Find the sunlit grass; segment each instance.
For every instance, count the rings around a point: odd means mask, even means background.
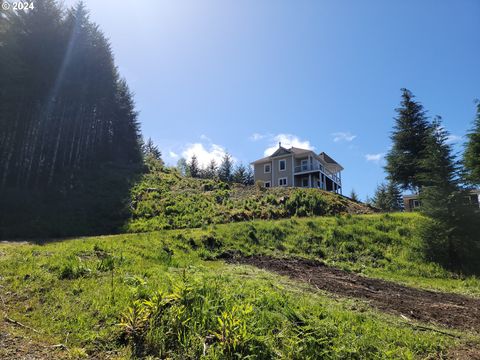
[[[132,341],[124,327],[118,326],[124,313],[137,301],[150,300],[158,292],[177,299],[165,320],[158,324],[158,331],[142,332],[142,341],[149,352],[177,357],[197,357],[207,337],[212,336],[208,354],[213,358],[231,354],[230,342],[218,340],[218,317],[233,315],[240,326],[246,326],[248,337],[232,332],[241,353],[265,354],[265,357],[306,358],[320,354],[327,358],[355,358],[367,353],[373,358],[413,358],[442,353],[453,344],[453,339],[433,332],[419,332],[396,317],[378,313],[359,303],[348,300],[334,300],[303,285],[247,266],[233,266],[214,259],[225,251],[239,251],[245,255],[262,253],[277,256],[302,256],[320,259],[331,265],[416,286],[469,294],[480,295],[479,278],[462,278],[422,259],[420,243],[415,234],[415,226],[421,217],[414,214],[380,215],[304,218],[275,221],[261,221],[209,226],[205,228],[86,238],[35,245],[0,245],[0,282],[10,316],[41,331],[56,343],[68,342],[73,348],[83,348],[90,352],[124,349],[131,349],[127,344]],[[175,322],[175,311],[181,310],[193,316],[194,327],[182,327]],[[175,331],[185,335],[185,339],[166,342],[160,331]],[[183,297],[197,299],[184,308],[180,307]],[[185,285],[190,289],[178,296],[178,289]],[[201,296],[208,296],[210,300],[202,303]],[[243,312],[246,306],[252,306],[252,311]]]

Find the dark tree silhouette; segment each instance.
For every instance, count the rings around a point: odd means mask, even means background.
[[[30,235],[60,235],[109,231],[120,222],[124,208],[123,199],[128,191],[128,183],[141,168],[140,132],[133,98],[126,83],[117,73],[110,45],[98,26],[90,21],[87,10],[81,2],[66,11],[54,0],[36,0],[34,10],[5,13],[2,18],[0,56],[0,176],[0,189],[4,200],[1,204],[0,231],[5,236],[16,236],[26,232]],[[14,227],[12,218],[15,214],[11,209],[31,215],[36,222],[24,224],[20,232],[10,231]],[[70,211],[63,210],[59,204],[69,203]],[[111,219],[101,219],[105,215]],[[75,222],[75,229],[70,225]]]

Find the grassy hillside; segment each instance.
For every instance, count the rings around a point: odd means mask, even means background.
[[[167,170],[161,171],[153,171],[145,175],[132,191],[132,201],[131,206],[132,218],[126,226],[126,230],[130,232],[143,232],[156,230],[200,227],[205,225],[261,219],[265,220],[301,216],[330,215],[351,213],[356,214],[372,213],[372,209],[364,205],[352,201],[342,196],[316,189],[299,189],[281,188],[265,189],[252,186],[247,187],[239,184],[230,184],[216,180],[197,179],[180,176],[175,170]]]
[[[442,329],[456,337],[414,326],[399,317],[375,311],[362,302],[330,297],[327,293],[250,266],[225,264],[220,258],[240,252],[244,254],[261,253],[284,257],[303,256],[321,259],[327,263],[366,274],[388,278],[402,277],[402,281],[418,286],[480,295],[480,280],[474,277],[463,279],[423,260],[419,251],[419,242],[415,235],[415,226],[421,217],[412,214],[298,218],[276,221],[261,221],[209,226],[205,228],[86,238],[42,244],[0,244],[0,285],[5,312],[9,317],[41,332],[36,334],[26,329],[17,329],[25,335],[67,345],[68,350],[65,356],[80,357],[87,353],[126,359],[132,352],[170,358],[198,358],[205,350],[206,358],[237,358],[236,354],[260,359],[351,358],[435,358],[444,356],[450,348],[479,342],[476,335]]]

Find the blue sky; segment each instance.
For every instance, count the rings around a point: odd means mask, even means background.
[[[430,115],[442,115],[445,127],[451,132],[456,151],[460,151],[464,135],[474,119],[474,99],[480,97],[480,0],[443,0],[351,1],[209,0],[138,0],[129,2],[110,0],[85,0],[93,18],[110,39],[118,67],[134,92],[144,136],[152,138],[160,147],[167,163],[175,164],[179,156],[196,153],[202,161],[220,157],[227,150],[239,161],[247,163],[263,156],[266,150],[281,141],[284,145],[311,146],[318,152],[325,151],[345,167],[342,176],[346,195],[353,188],[364,198],[372,195],[376,186],[384,180],[383,157],[390,145],[389,135],[400,98],[400,88],[405,87],[411,90],[429,111]]]

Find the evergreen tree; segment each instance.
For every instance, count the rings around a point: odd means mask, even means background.
[[[381,210],[386,212],[390,212],[401,211],[403,208],[403,201],[402,196],[398,187],[396,184],[390,181],[386,184],[383,183],[378,186],[375,192],[374,196],[371,200],[371,205]]]
[[[353,188],[350,194],[351,201],[352,200],[358,202],[359,202],[359,199],[357,194]]]
[[[217,165],[214,159],[212,159],[209,163],[205,170],[205,177],[208,179],[214,179],[216,176],[217,178]]]
[[[389,211],[389,205],[387,187],[386,185],[382,183],[382,184],[378,185],[373,197],[371,200],[372,206],[373,206],[383,211]]]
[[[232,175],[232,181],[235,182],[242,184],[245,184],[246,180],[247,169],[246,168],[241,162],[235,169]]]
[[[145,141],[142,146],[143,160],[148,169],[149,172],[152,173],[156,171],[162,171],[165,165],[161,157],[161,152],[155,144],[151,138],[149,138],[146,143]]]
[[[427,257],[455,270],[460,270],[468,272],[480,272],[478,261],[480,254],[480,240],[477,236],[480,232],[480,219],[478,211],[467,200],[468,192],[460,188],[458,178],[458,168],[450,146],[447,142],[448,134],[441,124],[439,118],[432,124],[427,144],[427,156],[424,160],[428,167],[428,172],[424,174],[425,185],[420,193],[421,205],[421,211],[430,218],[420,228],[425,247]]]
[[[245,179],[244,185],[253,185],[254,183],[254,174],[251,166],[247,166],[246,170]]]
[[[155,160],[162,161],[161,154],[161,152],[155,144],[151,138],[150,137],[147,141],[143,146],[143,151],[144,157],[151,157],[155,159]]]
[[[465,170],[465,177],[468,183],[475,185],[480,186],[480,100],[477,103],[477,112],[473,127],[467,135],[468,140],[466,145],[464,154],[463,158],[463,162]]]
[[[188,165],[189,171],[189,175],[194,178],[196,178],[200,177],[200,169],[197,157],[195,156],[197,155],[193,155]]]
[[[12,200],[19,212],[28,211],[33,224],[57,236],[108,231],[104,228],[123,218],[124,197],[128,195],[128,184],[141,168],[140,131],[133,97],[125,81],[120,78],[115,66],[110,44],[97,25],[91,22],[86,8],[81,2],[66,11],[55,0],[36,0],[34,10],[2,13],[0,57],[0,158],[0,196],[3,200],[0,205],[0,228],[13,229],[13,214],[5,212]],[[69,203],[69,210],[60,209],[63,203]],[[95,213],[87,210],[89,206],[100,210]],[[30,225],[24,225],[19,231],[27,231]],[[101,221],[102,216],[107,216],[111,221]]]
[[[410,189],[417,191],[423,184],[419,176],[425,169],[422,161],[425,157],[425,153],[426,141],[428,134],[429,125],[424,108],[420,103],[414,100],[414,97],[410,91],[406,89],[402,89],[402,97],[401,106],[396,109],[397,115],[395,119],[396,123],[394,130],[391,136],[392,143],[392,147],[386,157],[387,165],[384,167],[388,174],[388,178],[398,184],[403,189]]]
[[[436,117],[429,128],[428,135],[426,142],[426,147],[425,156],[420,161],[420,165],[424,170],[416,176],[424,186],[430,187],[434,186],[443,189],[449,194],[458,189],[458,173],[459,167],[452,153],[452,148],[447,142],[449,134],[442,125],[440,117]]]
[[[395,212],[396,211],[403,211],[404,209],[403,199],[402,194],[398,186],[398,185],[391,181],[389,181],[386,187],[387,200],[389,211]]]
[[[190,176],[189,166],[188,165],[186,159],[182,157],[177,162],[176,168],[182,176]]]
[[[232,180],[232,174],[233,162],[231,156],[227,153],[226,153],[223,158],[219,168],[218,173],[219,178],[223,181],[227,181],[227,182]]]

